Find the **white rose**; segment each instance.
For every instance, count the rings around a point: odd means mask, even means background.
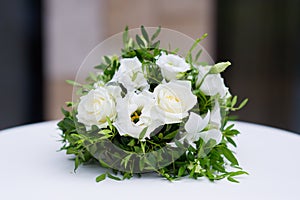
[[[156,64],[160,67],[163,77],[167,80],[174,80],[176,79],[176,75],[180,72],[185,72],[190,69],[190,65],[182,58],[177,55],[171,54],[166,55],[165,53],[161,53],[163,54],[157,58]]]
[[[184,138],[189,142],[192,146],[194,142],[199,140],[199,138],[202,138],[205,143],[212,139],[216,141],[216,144],[220,143],[222,138],[222,134],[220,130],[221,126],[221,118],[220,107],[218,101],[216,100],[213,108],[211,112],[209,110],[208,112],[204,118],[203,118],[199,115],[191,112],[189,118],[184,127],[187,133],[186,137]],[[209,124],[210,125],[208,130],[204,130],[208,125]]]
[[[222,133],[220,129],[221,127],[222,121],[220,109],[220,106],[217,100],[215,100],[215,104],[211,112],[210,117],[209,126],[209,130],[201,132],[200,136],[204,141],[205,142],[209,141],[211,139],[215,140],[217,145],[218,144],[221,142],[222,138]]]
[[[182,119],[188,116],[188,111],[196,105],[197,101],[197,97],[192,93],[191,88],[191,81],[181,81],[177,80],[175,81],[171,81],[167,83],[163,83],[159,85],[154,89],[155,103],[155,108],[157,115],[158,119],[162,120],[164,124],[181,123]]]
[[[115,96],[120,96],[121,88],[113,86],[107,87],[99,87],[88,92],[90,93],[80,97],[80,101],[78,107],[78,113],[76,116],[79,122],[83,123],[87,129],[90,129],[92,125],[96,125],[100,128],[104,128],[108,125],[106,117],[108,117],[112,122],[115,118],[117,113],[116,114]]]
[[[185,137],[189,143],[190,144],[191,144],[196,141],[198,141],[201,136],[201,131],[208,125],[210,117],[210,113],[209,111],[203,119],[200,115],[199,115],[195,113],[191,112],[189,118],[184,127],[187,133],[186,137]],[[206,140],[205,142],[207,142]]]
[[[154,98],[153,94],[147,91],[143,91],[137,95],[135,92],[128,93],[124,98],[119,98],[117,101],[117,111],[118,115],[115,122],[113,124],[117,129],[120,135],[128,135],[134,138],[139,138],[141,132],[146,128],[147,128],[146,132],[144,136],[141,140],[145,140],[145,138],[149,138],[151,133],[162,124],[162,123],[157,120],[153,119],[151,115],[151,111],[154,104]]]
[[[137,57],[133,57],[135,58],[124,58],[120,60],[120,66],[118,70],[115,74],[111,81],[112,82],[118,82],[122,84],[127,90],[128,91],[132,91],[138,89],[142,90],[143,89],[147,89],[150,87],[149,86],[146,79],[145,80],[144,74],[142,70],[142,64]]]
[[[228,88],[225,86],[224,81],[220,74],[209,74],[210,71],[213,66],[200,66],[198,67],[199,73],[197,79],[196,86],[199,87],[200,85],[200,90],[206,95],[213,96],[217,94],[219,94],[221,98],[225,97],[228,92]]]
[[[208,113],[203,118],[199,115],[193,112],[191,112],[187,121],[184,126],[186,133],[183,133],[180,139],[178,140],[182,143],[183,143],[185,139],[188,143],[194,147],[196,147],[195,143],[194,142],[198,141],[200,137],[201,137],[206,143],[209,139],[203,130],[208,126],[210,118],[210,111],[208,111]],[[170,146],[175,148],[178,146],[174,143],[176,142],[171,142],[167,144],[171,145]]]
[[[218,100],[216,99],[214,103],[214,106],[211,112],[210,123],[212,126],[213,127],[217,129],[220,129],[222,124],[222,120],[220,106]]]

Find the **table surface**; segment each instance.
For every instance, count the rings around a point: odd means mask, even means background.
[[[245,200],[250,199],[290,199],[300,199],[300,155],[300,136],[291,132],[254,124],[242,122],[236,122],[236,127],[243,133],[237,137],[238,147],[236,151],[240,164],[251,175],[238,178],[239,184],[234,183],[224,180],[213,183],[205,179],[195,180],[184,178],[179,181],[171,182],[153,175],[122,181],[116,181],[109,179],[99,183],[95,183],[95,178],[104,171],[98,167],[89,165],[80,167],[77,173],[73,173],[74,164],[65,153],[56,151],[61,147],[59,132],[54,121],[41,123],[33,124],[0,131],[0,193],[1,199],[44,199],[70,199],[74,200],[81,199],[143,199],[160,199],[164,198],[181,199],[207,198],[212,199],[241,199]]]

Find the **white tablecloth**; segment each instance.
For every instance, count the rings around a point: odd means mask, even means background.
[[[73,171],[74,163],[62,152],[56,152],[61,146],[59,134],[54,120],[0,131],[0,199],[7,200],[13,200],[26,199],[31,200],[62,199],[66,200],[89,199],[137,199],[141,200],[154,199],[228,199],[235,200],[274,199],[300,200],[300,194],[300,136],[289,132],[264,126],[241,122],[237,122],[236,126],[242,133],[237,139],[238,146],[236,150],[241,166],[251,174],[237,179],[242,183],[236,184],[224,180],[213,183],[205,179],[193,180],[186,178],[179,181],[170,182],[159,177],[148,175],[142,178],[136,178],[119,182],[108,179],[99,183],[95,183],[95,177],[104,171],[95,166],[81,166],[75,175]]]

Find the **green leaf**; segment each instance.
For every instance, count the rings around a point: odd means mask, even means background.
[[[146,46],[144,42],[139,35],[136,35],[136,40],[138,45],[142,48],[144,48]]]
[[[66,106],[69,107],[73,107],[74,103],[72,102],[65,102]]]
[[[186,169],[186,168],[185,164],[184,166],[181,166],[178,171],[178,177],[181,177],[184,173]]]
[[[208,34],[206,33],[204,34],[203,34],[201,38],[196,39],[192,46],[189,50],[186,56],[186,60],[190,62],[189,63],[193,64],[192,63],[192,55],[191,55],[193,50],[194,50],[201,41],[206,38]]]
[[[96,178],[96,182],[100,182],[106,179],[106,173],[102,174],[97,177]]]
[[[180,148],[184,148],[184,146],[181,142],[176,139],[175,140],[175,145]]]
[[[221,164],[217,163],[212,163],[214,169],[218,170],[219,171],[224,173],[225,172],[227,171],[225,169]]]
[[[230,176],[226,178],[228,179],[227,180],[235,183],[239,183],[240,182]]]
[[[99,162],[101,166],[106,168],[110,168],[109,164],[105,163],[103,160],[99,160]]]
[[[145,161],[146,162],[152,167],[155,167],[157,162],[156,158],[153,153],[149,154],[146,154]]]
[[[196,39],[192,46],[189,50],[186,57],[191,57],[191,53],[197,46],[201,41],[201,38],[197,38],[199,39]]]
[[[125,172],[123,176],[123,180],[132,178],[133,176],[133,174],[128,172]]]
[[[208,35],[208,33],[205,33],[201,36],[200,41],[201,41],[205,39]]]
[[[186,57],[186,59],[187,63],[192,64],[193,60],[192,59],[192,54],[188,54]]]
[[[190,161],[194,161],[195,159],[194,153],[193,155],[191,152],[188,152],[187,155],[186,155],[188,160]]]
[[[129,143],[127,145],[132,147],[133,146],[135,145],[135,139],[131,139]]]
[[[197,62],[203,50],[201,48],[197,53],[195,57],[195,62]]]
[[[79,159],[79,156],[76,156],[75,161],[75,167],[74,171],[76,171],[81,163]]]
[[[81,159],[83,161],[85,161],[85,157],[82,151],[78,151],[78,155],[80,159],[79,165],[81,163]]]
[[[84,85],[81,87],[89,91],[90,89],[91,91],[94,87],[91,85],[85,84],[87,85]]]
[[[242,103],[241,103],[237,109],[239,110],[245,106],[248,102],[248,99],[244,99]]]
[[[231,63],[227,61],[228,62],[221,62],[214,65],[212,67],[209,72],[209,74],[217,74],[223,72],[227,67],[231,65]]]
[[[139,140],[143,139],[147,131],[148,127],[145,127],[141,132],[139,136]]]
[[[229,136],[234,136],[239,134],[241,132],[237,131],[239,130],[233,129],[227,132],[228,137]]]
[[[196,166],[194,166],[190,173],[189,178],[193,178],[194,174],[195,174]]]
[[[229,137],[226,137],[226,140],[235,147],[237,147],[237,146],[233,139]]]
[[[61,108],[61,111],[65,117],[68,117],[70,113],[68,111],[63,108]]]
[[[93,72],[89,72],[89,75],[91,79],[95,82],[97,82],[97,77]]]
[[[71,128],[71,130],[75,128],[75,125],[73,120],[69,118],[64,118],[63,122],[66,129],[70,130]]]
[[[74,86],[79,86],[79,87],[83,85],[72,80],[66,80],[66,84],[67,83]]]
[[[111,59],[107,56],[103,56],[104,61],[109,65],[111,64]]]
[[[138,153],[143,153],[142,149],[140,148],[142,147],[137,146],[133,146],[135,152]]]
[[[172,53],[177,54],[178,53],[180,49],[178,48],[176,48],[176,49],[172,51]]]
[[[101,63],[101,64],[94,67],[96,69],[105,70],[107,67],[107,65],[103,63]]]
[[[228,126],[225,130],[226,131],[228,131],[234,127],[234,124],[232,124]]]
[[[75,154],[79,151],[77,149],[73,148],[72,149],[71,147],[67,149],[66,154]]]
[[[236,105],[237,101],[237,96],[234,96],[232,99],[231,103],[231,107],[234,107]]]
[[[107,116],[106,115],[106,119],[108,123],[110,130],[114,129],[113,128],[112,122],[111,121],[109,117]]]
[[[124,31],[123,34],[123,44],[127,44],[128,40],[128,26],[126,26]]]
[[[133,154],[130,154],[128,155],[124,158],[122,159],[121,164],[123,164],[125,168],[126,168],[129,161],[132,155]]]
[[[152,48],[158,49],[160,44],[160,41],[155,42],[153,45],[152,43]]]
[[[116,176],[111,175],[113,174],[107,173],[107,177],[111,178],[111,179],[119,181],[122,180],[122,179]]]
[[[155,33],[152,35],[151,40],[152,41],[154,41],[158,36],[161,30],[161,26],[159,26]]]
[[[141,142],[140,145],[143,153],[145,153],[146,142],[145,144],[145,142]]]
[[[162,138],[166,140],[167,139],[172,139],[177,135],[178,131],[179,130],[176,130],[174,131],[170,133],[169,133]]]
[[[237,160],[233,154],[230,150],[226,148],[222,148],[222,152],[223,154],[226,158],[228,160],[234,165],[238,165],[238,161]]]
[[[213,181],[214,180],[214,176],[211,170],[207,170],[206,173],[206,174],[209,179],[209,180]]]
[[[244,171],[237,171],[235,172],[230,172],[230,177],[242,175],[249,175],[249,173]]]
[[[101,129],[103,130],[99,131],[99,134],[101,134],[105,135],[111,133],[112,133],[112,131],[108,129]]]
[[[143,171],[145,167],[145,160],[146,158],[145,157],[141,157],[140,161],[139,162],[139,167],[140,171]]]
[[[148,44],[149,42],[149,38],[148,34],[143,25],[141,27],[141,31],[144,38],[147,42]]]

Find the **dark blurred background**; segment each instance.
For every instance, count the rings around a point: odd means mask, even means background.
[[[205,32],[209,32],[209,38],[203,44],[212,55],[216,61],[230,60],[233,66],[224,73],[226,82],[230,87],[233,94],[239,95],[241,99],[246,97],[250,99],[249,104],[243,110],[236,113],[240,116],[240,120],[253,122],[281,128],[300,133],[300,38],[300,0],[271,0],[267,1],[251,0],[189,0],[185,1],[173,0],[171,5],[169,0],[93,0],[87,1],[79,0],[3,0],[0,3],[0,89],[2,93],[0,100],[0,129],[41,121],[60,118],[59,110],[64,101],[70,100],[72,88],[64,84],[64,79],[74,79],[78,67],[89,51],[101,41],[113,34],[120,32],[127,24],[132,28],[142,25],[149,26],[159,26],[177,30],[195,38],[200,36]]]
[[[41,1],[37,0],[30,0],[26,1],[22,0],[10,0],[8,1],[0,1],[0,88],[1,93],[0,102],[0,129],[17,125],[39,121],[43,120],[43,84],[42,75],[43,71],[42,58],[42,33],[41,22],[42,16]]]
[[[265,124],[294,131],[300,132],[300,36],[300,1],[296,0],[274,0],[270,1],[250,0],[245,0],[241,1],[235,0],[218,1],[217,24],[217,57],[220,59],[226,59],[231,60],[233,64],[232,69],[225,72],[225,78],[233,93],[237,94],[241,97],[248,97],[250,100],[246,108],[237,113],[242,120]]]

